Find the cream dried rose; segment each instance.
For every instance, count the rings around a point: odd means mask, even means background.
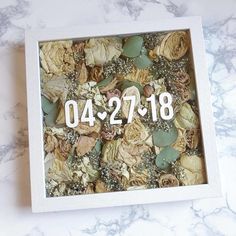
[[[125,163],[129,166],[133,166],[138,164],[141,163],[141,157],[143,153],[151,152],[150,151],[150,147],[147,145],[143,144],[141,145],[129,144],[123,141],[120,144],[118,147],[117,152],[117,160],[121,161]]]
[[[148,132],[145,127],[140,120],[141,119],[135,118],[132,123],[128,124],[125,125],[124,138],[127,143],[134,144],[141,144],[149,137]]]
[[[73,42],[70,40],[66,40],[68,41],[60,41],[41,43],[42,46],[40,50],[40,56],[42,68],[49,74],[60,75],[67,74],[73,71],[75,67],[75,62],[73,58],[72,45]]]
[[[192,156],[186,155],[182,155],[179,162],[180,162],[180,164],[183,168],[183,172],[184,176],[181,180],[182,184],[185,185],[193,185],[206,183],[205,167],[204,160],[204,159],[196,155],[190,155]]]
[[[102,65],[110,61],[115,58],[117,58],[121,55],[122,49],[122,41],[120,38],[116,37],[112,37],[108,38],[91,38],[85,46],[85,50],[84,48],[85,54],[86,64],[90,66],[98,65]]]
[[[178,112],[174,121],[176,127],[179,128],[188,129],[197,128],[199,125],[199,120],[197,116],[193,111],[191,107],[188,103],[184,103],[181,108],[179,112]]]
[[[179,181],[174,175],[170,174],[162,174],[159,179],[158,181],[159,185],[160,188],[167,187],[174,187],[179,186]]]
[[[188,33],[184,31],[176,31],[168,34],[164,37],[160,45],[157,46],[154,50],[154,52],[158,55],[164,56],[165,57],[169,60],[177,60],[184,56],[189,48],[190,44]]]

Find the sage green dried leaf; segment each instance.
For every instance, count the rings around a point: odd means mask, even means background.
[[[43,112],[47,113],[46,114],[50,113],[50,111],[54,109],[54,108],[58,106],[58,105],[57,103],[53,103],[48,100],[45,96],[41,96],[41,104]]]
[[[97,140],[96,145],[95,143],[95,147],[94,147],[92,152],[97,153],[95,154],[100,154],[102,149],[102,144],[101,140]]]
[[[144,54],[141,54],[141,55],[135,58],[134,63],[136,67],[140,69],[144,69],[152,65],[152,61]]]
[[[160,129],[154,131],[153,134],[153,144],[156,146],[161,147],[168,146],[174,143],[176,140],[178,136],[178,132],[175,126],[173,126],[167,131]]]
[[[48,114],[46,114],[45,118],[45,122],[48,127],[52,127],[56,125],[55,122],[57,118],[59,110],[58,112],[58,101],[53,108],[53,110],[52,108]]]
[[[140,36],[133,36],[129,38],[128,38],[124,45],[123,49],[123,53],[121,53],[125,56],[132,58],[139,56],[142,48],[143,42],[143,38]]]
[[[156,163],[157,167],[161,169],[165,169],[168,168],[171,163],[177,160],[179,156],[179,152],[173,148],[169,146],[167,147],[166,147],[157,155],[156,156]]]
[[[113,77],[109,77],[99,82],[97,85],[99,88],[102,88],[108,85],[113,79]]]

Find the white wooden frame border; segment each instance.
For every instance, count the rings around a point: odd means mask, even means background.
[[[206,66],[204,42],[200,17],[188,17],[184,18],[179,18],[160,20],[156,22],[147,22],[117,23],[96,25],[80,26],[75,28],[32,30],[26,31],[25,43],[26,53],[27,83],[28,117],[30,158],[31,186],[32,210],[34,212],[56,211],[78,209],[116,206],[125,205],[153,203],[194,199],[220,196],[221,192],[216,150],[215,133],[212,115],[210,88]],[[42,119],[40,81],[39,42],[54,40],[79,39],[93,37],[143,33],[148,32],[178,30],[185,29],[190,31],[194,67],[199,108],[200,113],[201,127],[208,183],[203,185],[185,186],[130,191],[116,192],[60,197],[47,198],[45,191],[44,157],[43,148],[43,130]]]

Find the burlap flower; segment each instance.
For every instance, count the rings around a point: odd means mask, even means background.
[[[167,34],[162,41],[160,45],[157,46],[154,50],[157,55],[160,55],[165,57],[169,60],[177,60],[184,56],[189,48],[190,44],[188,33],[183,31],[176,31]]]
[[[42,46],[40,50],[40,56],[42,68],[49,74],[60,75],[67,74],[73,71],[75,67],[75,62],[73,58],[72,45],[72,41],[68,40],[66,41],[60,41],[41,43]]]

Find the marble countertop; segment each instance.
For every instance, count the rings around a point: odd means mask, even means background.
[[[103,235],[110,236],[125,235],[129,236],[154,235],[228,235],[236,235],[236,190],[235,186],[236,178],[236,83],[236,0],[197,0],[181,0],[171,1],[159,0],[91,0],[87,1],[77,0],[64,1],[60,0],[1,0],[0,7],[0,135],[0,235],[60,236],[79,235]],[[214,113],[214,119],[217,138],[218,157],[223,191],[223,197],[219,198],[190,201],[111,208],[35,214],[31,214],[27,130],[27,114],[24,53],[24,29],[92,24],[111,22],[123,22],[151,20],[155,23],[161,18],[166,18],[192,15],[201,15],[203,20],[209,76],[211,83],[212,102]]]

